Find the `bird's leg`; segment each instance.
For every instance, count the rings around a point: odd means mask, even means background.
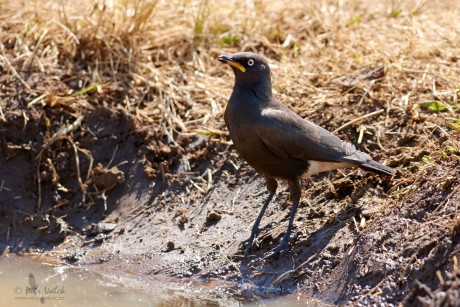
[[[289,187],[291,199],[293,203],[292,204],[291,212],[287,230],[283,238],[281,243],[265,258],[270,258],[276,256],[280,254],[282,255],[288,250],[289,246],[289,241],[292,229],[292,227],[296,212],[300,200],[301,194],[301,185],[299,179],[294,181],[289,181]]]
[[[276,179],[272,178],[266,178],[267,191],[268,190],[269,191],[269,195],[267,199],[266,199],[260,212],[258,216],[253,225],[250,237],[247,241],[246,244],[245,252],[244,253],[244,257],[247,257],[247,255],[254,240],[257,236],[259,233],[259,226],[262,218],[268,206],[276,192],[277,188],[277,183]]]
[[[253,243],[254,239],[258,236],[259,232],[259,225],[264,214],[266,209],[268,206],[274,195],[271,191],[268,197],[264,203],[262,208],[258,216],[253,225],[250,237],[249,238],[246,243],[246,249],[245,247],[244,257],[247,257],[249,251]]]

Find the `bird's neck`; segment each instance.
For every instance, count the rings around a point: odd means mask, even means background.
[[[238,82],[235,84],[235,88],[240,88],[245,90],[243,91],[250,91],[254,92],[255,96],[262,102],[269,102],[272,96],[272,90],[270,78],[263,79],[258,82],[249,84],[250,83],[242,82]]]

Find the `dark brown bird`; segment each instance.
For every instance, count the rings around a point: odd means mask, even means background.
[[[253,226],[250,238],[248,239],[245,251],[246,256],[255,238],[258,234],[260,222],[267,207],[277,190],[277,179],[287,180],[292,202],[292,207],[287,230],[281,242],[273,251],[270,256],[274,256],[287,251],[294,218],[301,195],[301,179],[322,172],[355,166],[381,174],[394,175],[393,169],[373,160],[368,154],[359,151],[351,144],[343,141],[330,132],[302,118],[272,96],[270,68],[266,60],[258,54],[246,52],[240,52],[229,56],[223,55],[218,57],[218,60],[231,66],[235,75],[234,87],[225,112],[225,122],[235,148],[244,159],[261,174],[265,177],[269,195],[262,208]]]

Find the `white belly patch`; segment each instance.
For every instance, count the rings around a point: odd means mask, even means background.
[[[331,162],[315,161],[309,160],[308,162],[310,166],[309,165],[308,171],[303,174],[301,178],[307,178],[311,176],[319,173],[333,170],[337,169],[342,168],[352,167],[356,165],[350,162]]]

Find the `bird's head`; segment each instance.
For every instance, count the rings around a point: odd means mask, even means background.
[[[270,87],[270,69],[268,64],[266,60],[261,56],[255,53],[247,52],[239,52],[229,56],[225,55],[218,56],[218,60],[231,66],[235,74],[236,84],[241,82],[250,85],[254,85],[262,82],[267,83]]]

